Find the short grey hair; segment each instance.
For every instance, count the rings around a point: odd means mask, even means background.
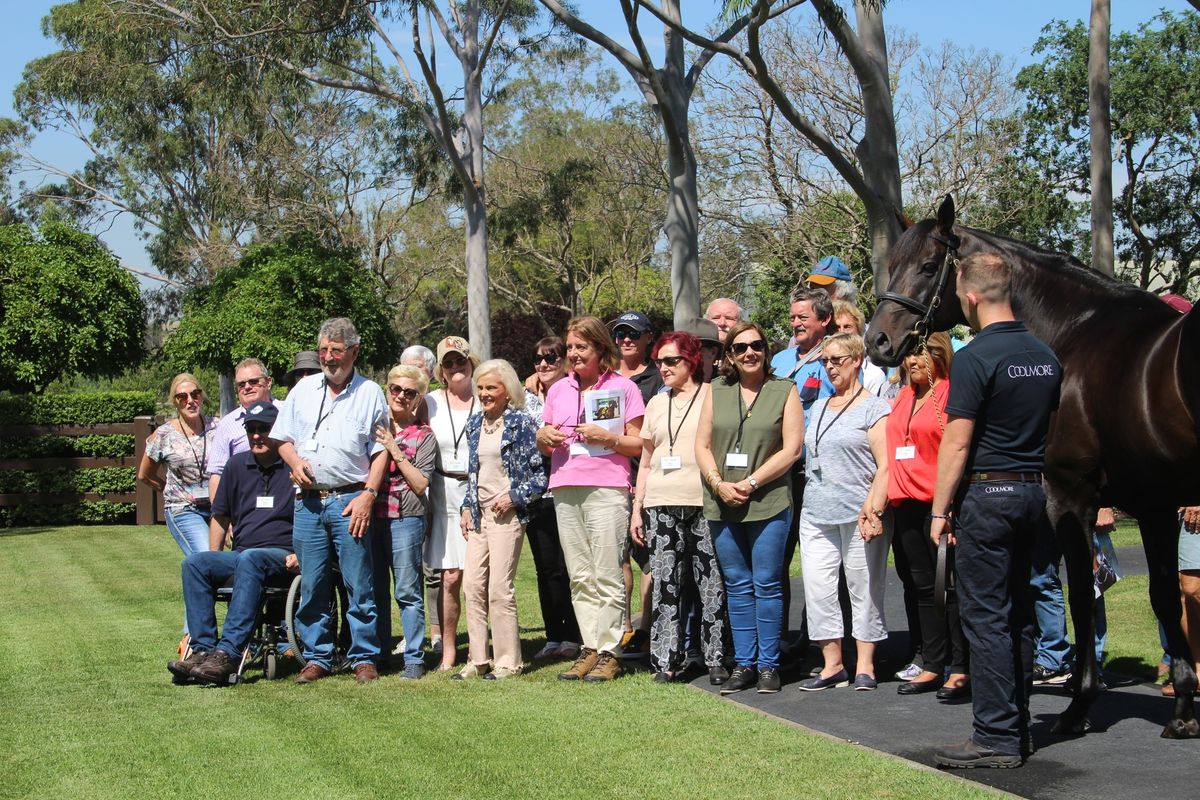
[[[341,342],[348,347],[360,345],[360,337],[352,321],[347,318],[334,318],[324,321],[320,327],[318,335],[318,342],[324,339]]]
[[[427,376],[431,376],[437,364],[435,354],[428,348],[420,344],[416,344],[405,348],[401,354],[399,360],[402,364],[414,359],[418,359],[422,360],[425,366]]]
[[[263,377],[269,377],[270,373],[264,363],[258,358],[249,357],[241,360],[235,367],[234,374],[244,369],[253,367],[258,369]]]
[[[843,301],[852,304],[856,304],[857,300],[857,291],[853,281],[835,280],[831,285],[822,288],[829,292],[832,300],[837,301]]]
[[[708,305],[705,312],[705,317],[708,317],[712,312],[713,307],[718,303],[732,303],[737,310],[737,315],[739,320],[745,320],[745,313],[743,308],[733,299],[725,297],[719,297],[713,299]]]
[[[833,315],[833,302],[824,288],[812,288],[806,285],[801,285],[795,289],[790,299],[790,303],[805,302],[810,302],[813,310],[819,320],[831,320]]]
[[[476,369],[473,376],[473,382],[476,396],[478,393],[478,385],[481,378],[489,374],[494,374],[499,377],[508,395],[508,405],[513,408],[519,410],[523,409],[526,401],[524,388],[513,367],[506,359],[492,359],[483,362]]]

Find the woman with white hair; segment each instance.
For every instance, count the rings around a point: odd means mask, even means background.
[[[482,413],[471,415],[466,428],[468,451],[467,489],[461,512],[461,530],[467,541],[464,591],[467,607],[469,652],[466,666],[453,679],[481,677],[497,679],[519,674],[523,668],[515,595],[515,577],[530,506],[546,489],[546,478],[536,441],[537,423],[523,411],[525,392],[512,366],[503,359],[485,361],[475,370],[474,387]],[[488,652],[488,617],[491,621],[494,670]]]

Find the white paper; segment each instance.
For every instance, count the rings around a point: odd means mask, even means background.
[[[271,496],[258,496],[256,499],[256,508],[261,509],[272,509],[274,506],[274,498]]]
[[[895,459],[898,461],[915,459],[915,445],[910,445],[908,446],[897,446],[895,452]]]
[[[623,436],[625,429],[625,398],[623,389],[599,389],[582,392],[582,401],[585,412],[585,422],[596,425],[611,433]],[[600,456],[615,452],[610,448],[602,445],[595,445],[580,441],[571,445],[571,454],[584,454],[576,450],[577,444],[587,455]]]
[[[725,466],[735,468],[748,468],[748,454],[744,453],[731,453],[726,453],[725,462]]]
[[[316,452],[318,449],[318,442],[315,438],[306,441],[303,446],[303,452]]]
[[[680,456],[662,456],[660,462],[661,471],[665,473],[672,471],[682,469],[682,460]]]

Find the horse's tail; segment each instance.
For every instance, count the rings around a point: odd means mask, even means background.
[[[1200,309],[1194,307],[1184,317],[1180,334],[1180,343],[1177,359],[1177,368],[1184,394],[1191,412],[1192,420],[1196,428],[1198,440],[1200,437]]]

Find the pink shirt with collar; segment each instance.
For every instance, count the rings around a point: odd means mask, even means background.
[[[552,452],[549,490],[561,487],[609,487],[630,489],[631,458],[615,453],[599,456],[569,455],[569,448],[582,408],[577,377],[573,372],[553,384],[547,392],[542,418],[544,423],[557,426],[568,435],[568,442]],[[644,405],[640,391],[632,381],[610,370],[603,373],[591,389],[622,389],[624,393],[625,424],[641,419],[644,415]]]

